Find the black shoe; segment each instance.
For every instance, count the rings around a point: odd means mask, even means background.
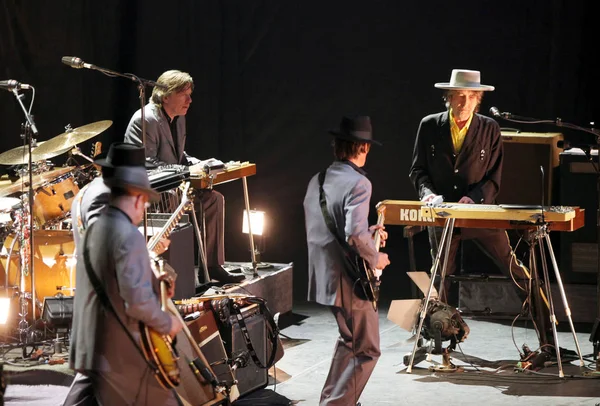
[[[218,266],[214,267],[209,267],[209,274],[210,278],[218,281],[224,283],[238,283],[244,280],[245,276],[242,274],[235,275],[231,274],[225,270],[222,266]]]

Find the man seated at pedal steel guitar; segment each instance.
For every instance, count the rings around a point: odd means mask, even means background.
[[[159,200],[159,194],[151,189],[146,170],[143,166],[116,166],[105,181],[110,190],[108,208],[89,225],[80,236],[77,246],[77,288],[74,303],[69,360],[71,366],[78,374],[64,405],[84,404],[177,405],[176,394],[160,386],[142,353],[139,344],[141,323],[161,334],[167,334],[174,337],[183,327],[179,318],[161,310],[159,299],[159,283],[152,271],[145,239],[137,226],[142,222],[147,202]],[[91,384],[92,393],[80,393],[82,387]],[[102,288],[98,288],[90,278],[90,273],[94,274]],[[101,299],[103,290],[111,306],[106,306]],[[172,282],[167,295],[171,298],[175,288]],[[137,154],[143,154],[143,148],[137,147]]]
[[[95,178],[81,189],[73,200],[71,211],[71,218],[73,222],[74,238],[75,245],[78,245],[83,231],[89,226],[108,208],[110,195],[110,189],[105,182],[111,178],[116,167],[140,166],[150,169],[155,167],[152,165],[145,160],[144,150],[133,144],[125,143],[112,143],[106,156],[100,155],[94,160],[95,164],[101,167],[102,175]],[[162,237],[154,251],[158,255],[164,253],[168,248],[170,244],[170,239]]]
[[[166,90],[158,87],[154,87],[149,103],[144,107],[144,116],[146,124],[145,142],[142,133],[142,113],[140,109],[133,115],[125,132],[125,141],[139,145],[145,144],[146,157],[154,164],[159,166],[172,164],[191,165],[200,161],[184,152],[186,137],[186,115],[192,101],[191,95],[194,87],[193,79],[188,73],[175,70],[169,70],[160,75],[156,82],[165,86]],[[205,251],[209,276],[213,279],[225,283],[231,283],[238,282],[244,279],[244,275],[232,275],[223,268],[224,260],[224,220],[225,208],[224,195],[212,189],[203,191],[197,195],[195,203],[196,213],[203,213],[205,219],[206,239]],[[203,280],[201,271],[199,280]]]
[[[349,275],[349,266],[344,250],[326,223],[320,202],[320,183],[318,173],[310,180],[304,201],[305,220],[309,258],[308,265],[309,278],[308,299],[329,307],[337,322],[340,335],[337,341],[329,372],[321,394],[320,405],[352,405],[356,404],[380,356],[379,319],[371,301],[362,298],[355,293],[357,286]],[[381,225],[369,227],[368,219],[372,185],[363,169],[372,144],[378,142],[372,139],[372,134],[370,118],[365,116],[343,118],[339,129],[329,131],[334,136],[333,149],[335,160],[326,170],[323,188],[327,208],[338,236],[346,241],[374,268],[382,270],[390,263],[387,254],[378,252],[372,236],[379,231],[383,242],[388,236]]]
[[[496,198],[500,190],[503,150],[500,127],[496,121],[478,113],[484,92],[494,90],[493,86],[480,84],[480,71],[453,69],[450,82],[434,84],[436,88],[445,90],[444,98],[446,111],[429,115],[423,118],[418,129],[409,176],[421,200],[426,203],[440,197],[446,202],[454,202],[470,204],[496,204]],[[452,275],[456,269],[456,256],[461,240],[472,240],[497,266],[506,276],[516,281],[519,295],[524,301],[527,297],[529,271],[517,258],[510,245],[510,241],[504,229],[456,228],[452,236],[448,257],[446,275]],[[428,227],[432,259],[436,257],[438,244],[441,237],[441,227]],[[535,319],[541,334],[548,328],[547,306],[542,306],[541,312],[536,312]],[[454,303],[457,298],[448,298],[450,280],[445,279],[445,286],[440,288],[441,299]]]

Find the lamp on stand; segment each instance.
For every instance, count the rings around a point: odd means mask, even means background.
[[[264,253],[264,235],[263,237],[265,222],[265,211],[250,210],[250,220],[248,223],[248,211],[244,209],[243,216],[242,232],[245,234],[251,234],[253,242],[254,254],[253,257],[256,262],[256,269],[267,269],[273,267],[272,264],[261,262],[261,248]]]

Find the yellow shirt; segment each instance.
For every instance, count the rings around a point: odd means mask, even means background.
[[[450,125],[451,133],[454,149],[456,153],[460,153],[465,138],[472,120],[473,115],[470,116],[467,122],[463,128],[459,129],[454,118],[451,109],[449,113],[450,119]]]

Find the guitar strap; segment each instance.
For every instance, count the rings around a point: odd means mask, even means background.
[[[345,254],[345,258],[350,266],[345,268],[349,277],[355,282],[361,278],[357,263],[354,261],[360,256],[356,252],[338,233],[335,224],[328,211],[327,206],[326,198],[323,187],[327,170],[320,172],[318,177],[319,183],[319,200],[322,213],[326,224],[330,231],[336,239]]]
[[[255,350],[246,324],[239,304],[233,301],[232,308],[233,312],[240,327],[241,332],[247,348],[251,356],[257,367],[264,369],[270,368],[283,355],[281,345],[279,341],[279,330],[265,302],[262,298],[245,298],[246,302],[258,304],[259,308],[260,314],[263,315],[269,324],[268,335],[273,349],[265,366],[258,356]]]
[[[85,267],[89,279],[100,301],[105,308],[114,315],[117,320],[148,366],[155,374],[159,374],[160,372],[156,364],[147,359],[137,342],[130,331],[121,319],[114,308],[101,282],[96,274],[90,261],[88,245],[88,238],[95,223],[93,223],[87,230],[84,237],[84,250],[83,254]]]

